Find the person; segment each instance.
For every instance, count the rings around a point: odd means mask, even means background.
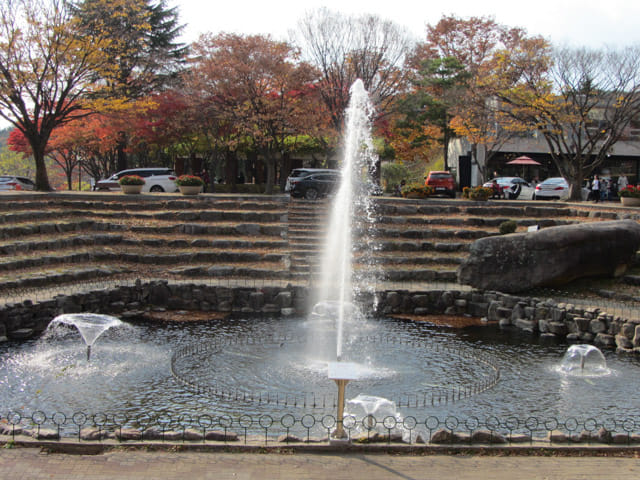
[[[206,192],[209,186],[210,180],[209,176],[205,168],[197,175],[204,181],[203,192]]]
[[[628,180],[625,174],[623,174],[619,176],[617,182],[617,190],[619,191],[627,187],[628,185]]]
[[[402,195],[402,190],[405,185],[406,185],[406,181],[404,179],[402,180],[401,180],[400,184],[396,185],[395,196],[401,197]]]
[[[591,186],[592,197],[595,201],[595,203],[598,203],[600,199],[600,181],[598,177],[598,175],[594,175],[594,177]]]
[[[492,198],[497,198],[499,199],[504,197],[504,193],[502,189],[498,183],[496,179],[495,178],[492,182],[492,186],[493,192]]]

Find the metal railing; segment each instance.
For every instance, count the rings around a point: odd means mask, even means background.
[[[336,416],[284,413],[278,417],[266,414],[232,416],[228,415],[202,414],[197,415],[164,413],[156,416],[141,415],[130,419],[126,414],[77,412],[73,413],[33,411],[31,414],[12,412],[0,418],[0,442],[5,438],[15,441],[23,435],[37,440],[58,441],[75,438],[80,442],[91,442],[112,439],[119,441],[148,441],[206,443],[211,441],[240,444],[315,443],[328,443],[338,424]],[[514,416],[503,418],[492,416],[481,419],[472,416],[467,418],[429,416],[424,418],[391,416],[380,418],[370,415],[360,418],[347,414],[342,423],[348,440],[358,443],[377,442],[383,443],[468,445],[473,444],[513,444],[574,445],[600,443],[604,444],[627,445],[640,443],[640,419],[636,417],[602,419],[569,417],[564,419]]]

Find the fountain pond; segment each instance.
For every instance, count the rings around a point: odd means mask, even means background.
[[[335,413],[335,385],[327,376],[327,361],[316,356],[308,346],[309,321],[300,318],[268,319],[242,318],[199,323],[126,324],[107,330],[95,345],[89,362],[77,333],[60,334],[49,331],[38,339],[22,343],[8,342],[0,346],[0,402],[5,410],[29,413],[33,411],[119,415],[132,419],[142,416],[172,415],[272,415],[276,419],[287,413],[323,415]],[[609,373],[599,376],[570,375],[560,368],[567,345],[543,344],[532,338],[487,327],[456,330],[426,323],[384,319],[368,319],[357,334],[350,334],[344,343],[345,355],[357,353],[370,368],[347,386],[347,400],[364,394],[394,401],[401,416],[429,417],[530,417],[626,418],[640,415],[640,395],[633,381],[640,368],[637,358],[605,353]],[[500,381],[491,388],[455,402],[439,400],[438,393],[463,388],[493,378],[495,366],[500,369]],[[183,348],[192,349],[193,345],[215,345],[196,354],[177,357],[173,366],[179,376],[209,387],[196,392],[171,374],[171,357]],[[317,343],[332,341],[320,336]]]

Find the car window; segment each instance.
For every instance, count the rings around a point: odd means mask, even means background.
[[[439,174],[430,174],[430,178],[435,179],[449,179],[453,177],[451,176],[453,175],[441,173],[443,174],[437,173]]]

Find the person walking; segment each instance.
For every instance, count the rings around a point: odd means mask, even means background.
[[[598,203],[600,199],[600,181],[598,177],[598,175],[594,175],[593,181],[592,182],[591,189],[592,195],[595,201],[595,203]]]

